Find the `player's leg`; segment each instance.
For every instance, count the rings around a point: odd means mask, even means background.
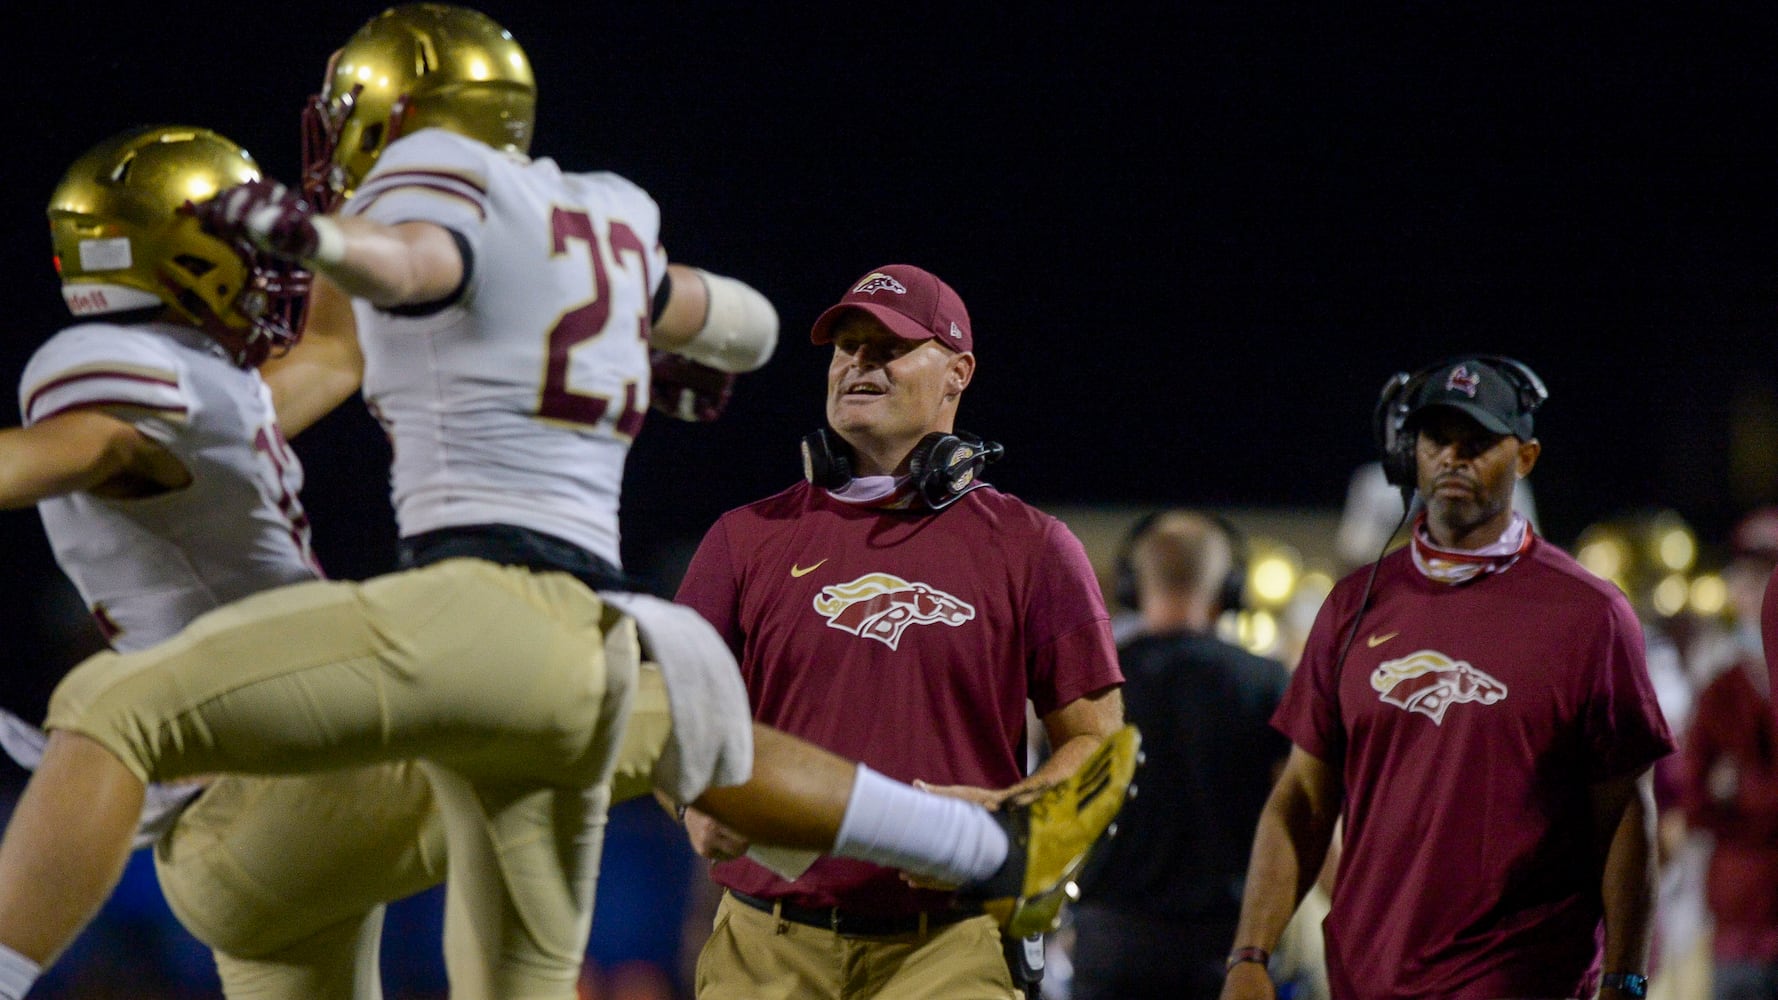
[[[452,876],[447,882],[444,951],[453,997],[573,1000],[589,934],[608,803],[608,785],[582,789],[508,787],[474,784],[450,769],[428,766],[445,824]]]
[[[643,661],[640,665],[621,744],[617,752],[611,780],[611,803],[615,805],[629,800],[654,794],[656,770],[673,732],[670,704],[661,670],[653,662]]]
[[[622,740],[634,703],[641,658],[633,621],[609,609],[593,617],[591,630],[583,627],[590,592],[559,576],[535,582],[534,598],[578,630],[573,638],[584,660],[582,684],[598,683],[603,693],[590,756],[601,762],[591,786],[504,782],[498,777],[510,769],[471,757],[462,762],[467,771],[430,762],[425,765],[443,814],[452,877],[447,884],[445,953],[454,997],[574,1000],[590,929],[614,764],[626,754],[656,759],[666,730],[658,726],[660,743]]]
[[[42,760],[18,803],[0,846],[0,946],[11,951],[7,962],[19,957],[46,968],[72,941],[110,895],[126,863],[143,799],[144,783],[106,747],[78,733],[52,733]],[[9,969],[15,981],[20,969]]]
[[[57,799],[73,798],[74,808],[59,810],[41,793],[20,805],[18,842],[0,862],[0,941],[32,960],[56,955],[102,901],[121,867],[123,852],[112,848],[109,816],[139,810],[142,782],[206,773],[316,771],[388,759],[432,758],[482,781],[578,786],[603,782],[611,767],[607,711],[601,646],[602,604],[591,591],[564,574],[535,574],[472,560],[455,560],[359,584],[313,582],[268,592],[202,617],[166,645],[128,656],[101,654],[75,670],[58,690],[49,728],[84,733],[103,748],[70,737],[51,741],[86,750],[56,770]],[[78,875],[61,875],[58,864],[80,869]]]
[[[225,996],[232,1000],[380,1000],[382,996],[379,956],[384,907],[379,905],[334,926],[322,928],[285,947],[256,958],[241,958],[219,950],[213,953]]]
[[[214,950],[225,994],[233,1000],[371,1000],[379,994],[363,992],[379,980],[374,943],[383,904],[410,896],[444,881],[445,845],[430,786],[416,763],[404,761],[307,775],[269,777],[225,775],[214,780],[154,848],[157,873],[170,908],[192,934]]]
[[[752,775],[746,784],[709,788],[693,805],[753,841],[786,847],[825,851],[832,848],[850,800],[859,765],[811,743],[761,724],[753,725],[754,754]]]
[[[1131,726],[1112,736],[1072,776],[1029,803],[994,814],[973,803],[917,790],[785,733],[755,725],[753,773],[746,784],[708,789],[694,805],[756,843],[824,851],[895,867],[937,882],[966,885],[1021,936],[1045,929],[1061,906],[1061,897],[1090,850],[1107,831],[1126,797],[1138,762],[1139,737]],[[1031,911],[1027,904],[1040,898],[1043,906]]]

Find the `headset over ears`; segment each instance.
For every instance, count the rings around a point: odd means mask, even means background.
[[[1248,547],[1245,535],[1227,518],[1212,511],[1193,511],[1211,520],[1224,535],[1230,545],[1231,567],[1219,587],[1217,599],[1222,611],[1243,611],[1247,573]],[[1155,511],[1144,515],[1131,526],[1119,549],[1115,565],[1115,601],[1124,607],[1133,610],[1138,608],[1140,598],[1133,561],[1133,555],[1136,545],[1168,511]]]
[[[980,477],[981,469],[1004,456],[1004,446],[965,432],[934,432],[922,437],[909,456],[910,481],[932,510],[942,509],[973,489],[986,484]],[[843,489],[853,478],[852,449],[836,434],[826,427],[804,436],[801,443],[804,477],[813,484],[831,490]]]
[[[1534,371],[1524,364],[1510,358],[1492,355],[1464,355],[1447,359],[1414,373],[1397,372],[1388,379],[1381,390],[1373,415],[1373,430],[1386,480],[1403,491],[1404,502],[1411,500],[1416,484],[1415,436],[1407,432],[1406,423],[1413,400],[1427,379],[1458,361],[1470,360],[1483,362],[1501,373],[1512,385],[1517,394],[1519,413],[1527,415],[1534,413],[1548,398],[1547,388]]]

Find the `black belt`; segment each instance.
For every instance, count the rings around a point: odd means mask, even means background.
[[[981,915],[979,911],[964,909],[948,909],[908,915],[890,916],[849,912],[837,907],[825,908],[804,907],[780,900],[770,900],[752,896],[730,889],[727,893],[739,903],[788,921],[821,928],[842,936],[892,936],[912,934],[949,925]]]
[[[402,569],[418,568],[451,558],[465,557],[476,558],[502,565],[523,567],[541,571],[561,571],[574,576],[595,590],[644,591],[639,582],[600,557],[570,542],[548,534],[512,525],[481,524],[448,527],[401,538],[398,545],[399,565]]]

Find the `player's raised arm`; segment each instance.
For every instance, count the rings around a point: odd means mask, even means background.
[[[107,486],[124,495],[177,487],[191,480],[190,474],[173,455],[128,423],[95,408],[65,412],[28,427],[0,430],[0,509],[29,507],[44,499],[79,491],[103,491]]]
[[[777,312],[764,295],[739,280],[681,264],[668,265],[664,303],[657,297],[657,311],[650,338],[651,345],[723,372],[742,373],[758,369],[767,362],[775,349],[779,324]]]
[[[334,283],[317,275],[309,299],[307,320],[302,339],[286,353],[271,358],[261,366],[261,374],[271,391],[275,409],[284,434],[290,438],[315,423],[359,390],[362,380],[364,360],[358,340],[350,299]]]
[[[226,239],[243,239],[284,259],[297,261],[334,281],[348,294],[384,308],[431,303],[450,299],[463,288],[470,265],[459,239],[443,225],[419,221],[387,224],[364,218],[320,215],[299,193],[267,178],[236,185],[191,208],[207,232]]]

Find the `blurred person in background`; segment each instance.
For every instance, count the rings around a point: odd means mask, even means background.
[[[1778,726],[1774,719],[1769,678],[1759,632],[1759,612],[1770,579],[1778,566],[1778,507],[1750,512],[1735,528],[1731,537],[1732,557],[1723,574],[1735,616],[1733,662],[1714,676],[1699,694],[1683,744],[1681,800],[1689,826],[1711,836],[1704,894],[1711,919],[1711,994],[1718,1000],[1778,1000]]]
[[[1119,834],[1081,882],[1083,902],[1073,911],[1072,1000],[1214,998],[1221,988],[1224,956],[1235,929],[1252,831],[1278,771],[1289,752],[1289,740],[1268,724],[1290,677],[1284,665],[1216,637],[1216,624],[1225,611],[1239,611],[1245,580],[1241,540],[1223,519],[1197,510],[1169,510],[1137,522],[1120,568],[1120,600],[1139,610],[1142,630],[1119,648],[1129,720],[1142,730],[1148,762],[1143,791],[1122,813]]]

